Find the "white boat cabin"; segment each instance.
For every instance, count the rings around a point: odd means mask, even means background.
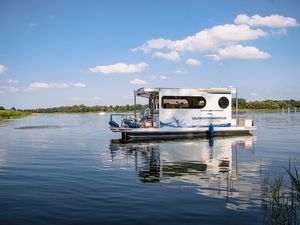
[[[190,133],[197,132],[204,133],[211,129],[222,131],[234,131],[227,128],[238,127],[242,128],[243,132],[248,127],[247,131],[255,129],[252,119],[240,118],[236,107],[236,118],[232,118],[232,94],[234,94],[237,100],[236,90],[232,88],[218,88],[196,89],[172,88],[141,88],[134,92],[134,102],[135,106],[137,97],[148,98],[148,106],[140,115],[136,112],[132,114],[111,114],[111,119],[109,123],[111,130],[115,132],[121,132],[126,134],[141,133],[145,136],[152,134],[160,135],[167,131],[176,134],[173,132]],[[119,117],[119,122],[115,121],[115,117]]]

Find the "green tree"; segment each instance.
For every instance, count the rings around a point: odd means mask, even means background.
[[[238,98],[238,106],[240,109],[244,109],[248,106],[247,105],[246,99],[240,98]],[[232,107],[234,107],[235,109],[236,105],[236,98],[233,98],[232,101]]]

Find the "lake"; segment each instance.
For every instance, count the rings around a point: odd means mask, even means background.
[[[0,123],[0,224],[175,224],[261,224],[265,221],[261,206],[261,183],[263,178],[267,176],[273,177],[283,172],[289,165],[289,160],[300,159],[300,113],[260,112],[253,114],[258,129],[250,136],[207,139],[191,139],[168,141],[155,141],[123,143],[119,141],[120,134],[110,132],[107,125],[110,115],[86,114],[48,114],[8,121]]]

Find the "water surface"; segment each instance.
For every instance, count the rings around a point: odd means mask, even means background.
[[[283,172],[283,168],[287,167],[290,159],[299,159],[300,141],[300,113],[255,113],[254,115],[258,129],[250,136],[223,138],[123,143],[119,141],[120,135],[116,133],[111,133],[107,126],[109,116],[94,114],[50,114],[7,121],[0,124],[0,216],[1,224],[165,224],[262,224],[265,219],[260,206],[261,180],[266,176],[274,176]]]

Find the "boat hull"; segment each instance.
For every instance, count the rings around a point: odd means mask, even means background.
[[[162,139],[185,138],[205,137],[220,136],[232,136],[245,135],[249,135],[251,130],[255,130],[254,126],[250,128],[240,127],[228,127],[226,128],[216,128],[213,132],[207,129],[185,128],[187,129],[169,129],[151,128],[133,129],[129,129],[121,131],[122,133],[122,138],[126,140],[129,139]]]

